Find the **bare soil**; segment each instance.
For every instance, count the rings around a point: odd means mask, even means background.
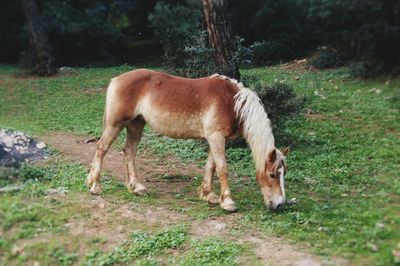
[[[330,264],[339,265],[346,265],[347,261],[340,259],[330,259],[329,262],[309,253],[306,248],[300,244],[292,244],[280,238],[267,235],[253,229],[245,230],[238,230],[234,233],[235,222],[241,215],[240,213],[228,214],[224,216],[213,217],[201,220],[195,219],[185,214],[174,211],[166,206],[151,206],[134,202],[115,202],[103,196],[92,196],[88,192],[63,195],[63,200],[69,200],[78,201],[82,208],[87,210],[90,216],[88,219],[74,219],[66,225],[72,236],[82,239],[89,239],[100,238],[105,240],[101,243],[101,248],[106,251],[111,249],[120,243],[136,228],[163,228],[180,223],[185,223],[189,225],[189,235],[194,238],[202,238],[212,236],[217,236],[252,247],[254,254],[261,260],[263,265],[288,265],[309,266]],[[158,189],[163,194],[170,194],[188,185],[188,182],[153,182],[158,177],[167,173],[173,176],[185,176],[189,177],[200,174],[203,170],[194,165],[186,165],[182,167],[175,167],[175,165],[183,165],[178,159],[171,156],[162,160],[146,152],[138,155],[137,162],[143,183],[149,190],[153,187]],[[89,136],[61,133],[53,133],[42,137],[41,140],[60,151],[65,159],[70,161],[89,165],[94,155],[95,149],[95,143],[85,143]],[[124,159],[120,152],[111,149],[106,156],[103,169],[123,181],[125,180]],[[249,265],[245,257],[240,259],[241,264]]]

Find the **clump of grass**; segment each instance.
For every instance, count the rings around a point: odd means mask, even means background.
[[[179,261],[179,265],[235,265],[237,264],[236,260],[241,249],[241,245],[234,243],[228,243],[220,238],[213,237],[203,240],[197,240],[193,241],[190,251],[185,254]]]
[[[48,252],[47,254],[58,264],[63,266],[74,265],[78,259],[78,254],[76,253],[67,253],[63,247],[56,247]]]
[[[151,235],[143,232],[134,232],[131,234],[131,238],[121,245],[116,248],[108,254],[102,254],[99,252],[91,253],[86,256],[87,261],[86,262],[87,265],[102,265],[127,264],[131,263],[135,259],[144,258],[142,257],[158,254],[167,249],[175,249],[182,245],[186,241],[187,229],[185,225],[179,225],[162,231],[155,235]],[[148,265],[151,261],[142,260],[143,265]]]

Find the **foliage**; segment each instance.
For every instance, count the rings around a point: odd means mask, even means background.
[[[164,57],[165,65],[173,69],[183,65],[185,57],[185,43],[192,41],[197,41],[195,36],[200,36],[201,30],[201,15],[200,10],[194,9],[180,4],[174,5],[162,2],[158,2],[155,7],[153,12],[149,14],[149,22],[156,36],[162,45],[164,52]],[[195,51],[188,51],[188,53],[192,53]]]
[[[324,47],[319,47],[318,53],[311,59],[310,64],[312,66],[318,69],[322,69],[338,67],[344,65],[346,61],[332,49],[322,46]]]
[[[385,73],[400,73],[400,56],[397,50],[400,45],[400,27],[399,2],[392,0],[379,1],[369,0],[322,1],[318,0],[250,0],[246,1],[229,1],[228,17],[232,25],[234,35],[240,36],[253,52],[252,63],[257,66],[266,65],[308,56],[320,46],[325,46],[330,49],[319,53],[321,57],[314,63],[323,67],[338,64],[331,51],[338,55],[338,59],[353,62],[362,62],[362,71],[354,71],[368,77]],[[195,40],[201,36],[201,31],[205,29],[202,22],[201,5],[200,1],[184,0],[165,1],[151,0],[85,1],[81,0],[73,1],[38,0],[43,25],[53,47],[58,65],[93,65],[119,63],[141,63],[151,60],[158,60],[160,53],[164,54],[165,64],[174,69],[186,67],[184,61],[193,69],[199,65],[206,69],[210,67],[202,63],[200,59],[191,59],[191,55],[209,53],[208,48]],[[0,3],[0,16],[3,22],[0,26],[0,62],[14,62],[19,59],[23,65],[32,65],[32,55],[28,46],[27,32],[19,1]],[[196,47],[205,49],[199,52],[193,51]],[[194,47],[189,50],[184,47]]]
[[[315,25],[309,22],[307,18],[308,9],[310,5],[308,0],[296,0],[298,1],[286,0],[277,1],[269,0],[251,0],[249,1],[236,1],[231,6],[233,28],[235,32],[246,40],[246,42],[252,44],[255,54],[254,62],[256,66],[280,62],[282,60],[286,60],[302,56],[315,48],[317,43],[314,33]]]
[[[271,119],[273,125],[281,125],[286,120],[290,118],[295,118],[302,114],[302,112],[306,106],[309,102],[308,98],[301,94],[297,94],[292,86],[286,82],[281,80],[276,80],[269,84],[265,84],[264,82],[254,81],[255,77],[245,75],[243,78],[244,83],[249,83],[251,88],[256,92],[264,106],[269,118]]]
[[[176,248],[183,244],[186,238],[187,228],[181,225],[164,230],[153,236],[142,232],[135,232],[131,234],[131,239],[127,241],[122,245],[117,247],[108,254],[99,254],[101,253],[92,254],[86,259],[90,259],[90,264],[95,264],[104,266],[118,264],[130,264],[132,260],[146,256],[153,255],[167,249]],[[148,263],[141,262],[145,265],[150,264]]]
[[[52,0],[39,0],[38,2],[41,21],[49,38],[58,65],[81,66],[130,62],[135,64],[139,60],[143,62],[153,58],[158,55],[159,48],[148,25],[147,14],[155,5],[156,0],[114,1],[75,1],[69,0],[60,2]],[[0,27],[0,34],[5,37],[0,40],[0,44],[6,53],[0,52],[0,61],[14,61],[19,60],[22,66],[30,67],[33,63],[33,57],[29,45],[27,32],[19,1],[0,4],[0,11],[3,23]]]
[[[18,170],[18,177],[22,178],[26,180],[32,179],[30,180],[40,179],[44,177],[45,176],[45,172],[44,169],[37,167],[33,166],[30,164],[23,164]]]
[[[181,66],[178,67],[173,71],[178,74],[185,77],[196,78],[208,76],[215,73],[218,73],[218,68],[214,60],[214,50],[208,46],[207,32],[204,31],[199,34],[190,36],[186,42],[183,57],[183,61]]]
[[[315,31],[323,37],[322,42],[326,45],[332,47],[341,55],[358,61],[362,61],[366,70],[365,74],[370,77],[383,72],[399,72],[400,55],[397,51],[400,46],[400,15],[398,11],[400,7],[399,1],[384,1],[362,0],[352,1],[348,0],[346,1],[311,1],[309,6],[308,17],[311,22],[318,26]],[[398,67],[393,70],[393,66]]]
[[[240,246],[235,243],[227,243],[223,240],[219,238],[212,237],[204,240],[193,241],[191,250],[185,254],[182,258],[179,263],[181,265],[237,265],[236,259],[238,254],[240,250]]]

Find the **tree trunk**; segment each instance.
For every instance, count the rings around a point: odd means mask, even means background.
[[[56,73],[56,69],[54,65],[54,61],[51,52],[51,48],[49,44],[48,39],[46,35],[40,22],[37,6],[35,0],[22,0],[21,3],[23,12],[25,16],[28,28],[29,34],[30,45],[34,51],[36,62],[34,73],[43,76],[48,76]]]
[[[230,23],[226,19],[225,12],[228,1],[226,0],[203,0],[203,6],[205,21],[207,25],[210,46],[215,50],[215,59],[220,69],[221,73],[230,77],[234,78],[238,80],[240,79],[239,67],[235,64],[234,59],[235,46]]]

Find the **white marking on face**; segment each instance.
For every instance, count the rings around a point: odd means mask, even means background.
[[[273,195],[272,200],[272,208],[275,209],[279,206],[277,205],[282,205],[286,202],[285,201],[283,196],[279,196]]]
[[[285,195],[284,180],[284,166],[281,166],[278,170],[278,171],[280,178],[280,186],[283,197],[285,200]]]

